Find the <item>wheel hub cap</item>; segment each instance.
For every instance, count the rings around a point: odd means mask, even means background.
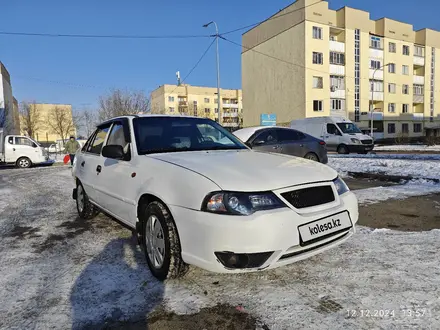
[[[161,268],[163,265],[165,253],[165,242],[163,230],[159,220],[155,215],[151,215],[147,221],[145,230],[146,248],[149,259],[152,265],[156,268]]]

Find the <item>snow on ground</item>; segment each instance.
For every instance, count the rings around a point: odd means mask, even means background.
[[[193,268],[185,278],[164,283],[157,282],[149,273],[143,254],[130,237],[130,233],[103,215],[89,222],[77,219],[75,205],[71,197],[72,182],[69,170],[63,167],[56,167],[35,173],[31,170],[20,171],[12,170],[1,172],[2,181],[8,184],[9,207],[0,213],[0,329],[63,329],[98,328],[106,320],[137,319],[161,305],[180,313],[192,313],[203,307],[224,303],[243,305],[245,310],[260,318],[272,329],[306,328],[311,329],[367,329],[440,328],[440,302],[438,289],[440,285],[440,231],[407,233],[359,228],[358,233],[341,246],[307,260],[275,270],[241,275],[219,275]],[[391,188],[355,192],[362,202],[371,202],[372,196]],[[424,316],[414,317],[416,309]],[[387,316],[381,316],[387,310]]]
[[[423,145],[391,145],[389,146],[375,146],[374,148],[375,150],[386,151],[422,151],[431,152],[429,151],[436,152],[440,152],[440,145],[431,146]]]
[[[430,161],[426,160],[422,161],[391,159],[386,159],[369,157],[363,158],[355,156],[356,157],[330,157],[328,164],[330,166],[343,175],[347,172],[353,172],[376,173],[390,175],[411,176],[417,178],[423,178],[440,179],[440,161]]]
[[[440,154],[385,154],[382,153],[378,154],[350,154],[346,155],[338,154],[328,154],[328,158],[345,158],[366,159],[390,159],[413,160],[420,160],[418,161],[435,160],[440,161]]]

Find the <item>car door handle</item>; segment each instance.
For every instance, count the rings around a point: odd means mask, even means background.
[[[96,169],[97,173],[101,173],[102,168],[101,165],[98,165]]]
[[[84,167],[85,163],[85,161],[82,161],[81,164],[82,167]]]
[[[16,151],[15,147],[14,149],[13,147],[13,151]]]

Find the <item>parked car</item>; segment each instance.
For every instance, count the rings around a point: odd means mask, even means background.
[[[312,136],[299,131],[288,128],[280,127],[274,127],[261,126],[257,127],[251,127],[238,130],[232,133],[254,150],[258,151],[278,153],[301,157],[326,164],[328,162],[327,151],[325,142]]]
[[[151,273],[160,280],[182,276],[190,264],[215,272],[231,273],[262,270],[282,266],[310,257],[340,244],[353,235],[358,217],[358,204],[355,196],[333,169],[325,165],[300,158],[283,155],[255,152],[216,122],[206,118],[157,115],[135,115],[115,118],[100,124],[81,150],[77,151],[72,171],[76,186],[73,191],[79,216],[84,219],[92,219],[102,210],[137,233],[142,244]]]
[[[317,117],[294,120],[291,123],[291,128],[300,130],[317,138],[323,139],[326,143],[329,151],[336,151],[340,154],[359,153],[365,154],[374,149],[374,141],[370,136],[364,135],[360,129],[352,122],[346,118],[334,116],[325,116],[321,117]]]

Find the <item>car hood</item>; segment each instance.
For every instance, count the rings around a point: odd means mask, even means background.
[[[231,151],[223,151],[183,152],[149,155],[147,156],[176,165],[196,172],[215,182],[222,190],[239,191],[268,191],[306,183],[334,180],[337,176],[337,172],[328,166],[301,158],[277,154],[257,152],[249,150]]]

